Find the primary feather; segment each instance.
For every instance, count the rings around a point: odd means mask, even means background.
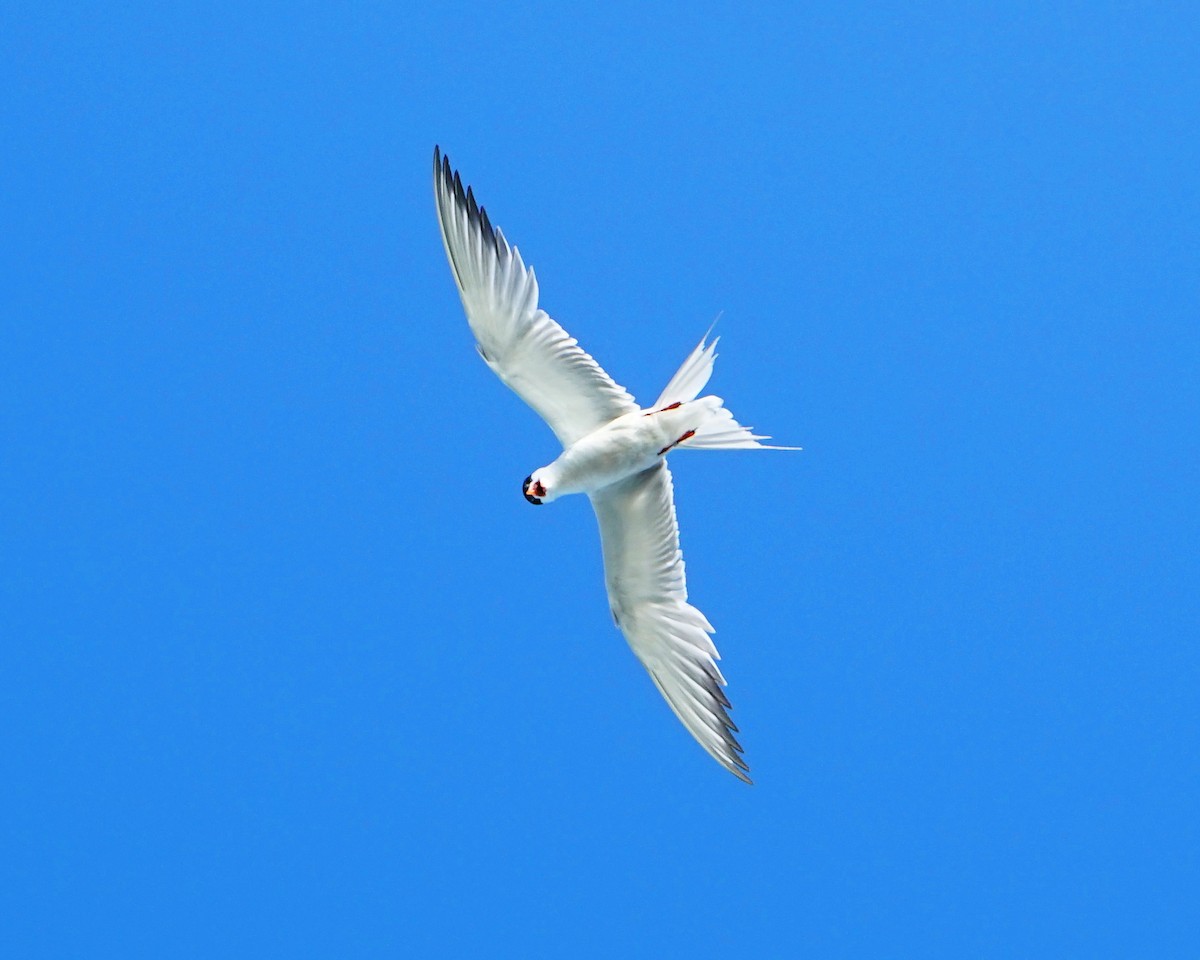
[[[516,247],[510,246],[500,230],[492,226],[484,208],[478,205],[470,188],[464,189],[459,175],[435,147],[434,164],[435,197],[441,233],[460,296],[480,354],[498,376],[545,420],[565,447],[618,416],[638,408],[631,395],[608,375],[538,304],[538,286],[533,269],[526,267]]]

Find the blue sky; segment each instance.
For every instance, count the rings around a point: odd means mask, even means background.
[[[0,286],[0,674],[1,948],[6,956],[772,956],[873,957],[1188,956],[1197,939],[1197,690],[1200,301],[1200,27],[1192,5],[1019,4],[637,5],[44,5],[6,12],[0,32],[4,281]],[[535,511],[521,498],[520,479],[556,454],[553,436],[476,358],[438,238],[428,177],[438,142],[538,272],[544,305],[626,386],[651,400],[719,311],[722,354],[712,386],[742,418],[802,454],[681,454],[672,458],[692,598],[713,622],[756,786],[748,789],[713,764],[676,723],[608,620],[594,518],[580,498]]]

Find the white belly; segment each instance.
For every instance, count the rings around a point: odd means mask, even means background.
[[[690,428],[684,424],[691,418],[685,406],[679,409],[648,414],[644,411],[637,411],[621,417],[580,439],[541,472],[548,487],[558,496],[573,493],[589,493],[646,469],[659,460],[664,450]]]

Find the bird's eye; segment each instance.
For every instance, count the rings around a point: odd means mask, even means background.
[[[531,475],[523,481],[523,494],[526,500],[532,504],[537,505],[541,505],[543,501],[539,498],[545,496],[545,487],[539,482],[533,483]]]

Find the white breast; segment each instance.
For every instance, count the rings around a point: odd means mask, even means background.
[[[590,493],[645,470],[660,459],[659,452],[677,438],[678,433],[673,433],[676,418],[664,413],[647,414],[640,410],[621,417],[585,436],[569,447],[540,475],[558,497],[571,493]]]

